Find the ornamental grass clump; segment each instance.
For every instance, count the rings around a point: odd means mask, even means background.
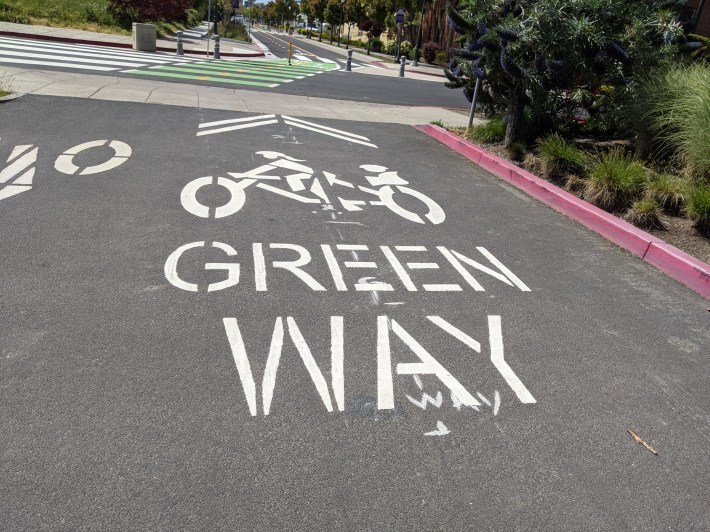
[[[634,202],[624,215],[625,220],[639,227],[648,229],[667,230],[666,226],[660,218],[661,210],[659,206],[654,200],[647,199],[643,199]]]
[[[648,110],[645,118],[662,143],[665,151],[671,153],[681,163],[689,177],[700,179],[710,179],[710,63],[695,63],[690,65],[675,66],[666,71],[660,76],[652,77],[647,83],[646,97],[642,100],[647,102]]]
[[[662,210],[670,214],[678,215],[686,203],[689,189],[688,181],[671,175],[663,174],[653,174],[646,184],[645,198],[656,202]]]
[[[637,198],[643,190],[647,177],[646,170],[640,162],[627,156],[622,148],[617,147],[602,155],[590,165],[589,176],[583,195],[585,200],[601,208],[611,212],[623,209],[628,206],[630,202]]]
[[[583,172],[585,159],[583,153],[576,148],[569,142],[557,134],[553,134],[537,141],[537,145],[542,163],[542,173],[544,178],[551,179],[560,179],[567,174],[574,173],[579,173]]]
[[[685,210],[688,217],[692,219],[697,230],[706,236],[710,236],[710,185],[698,185],[689,194]]]
[[[501,116],[497,116],[490,119],[487,123],[477,126],[472,127],[467,134],[467,137],[471,140],[487,143],[492,143],[501,142],[505,136],[506,127]]]

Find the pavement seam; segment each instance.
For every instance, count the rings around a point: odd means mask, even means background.
[[[710,266],[652,235],[580,199],[575,196],[470,142],[438,126],[428,124],[414,127],[465,157],[496,177],[503,180],[557,211],[581,224],[622,248],[639,257],[665,274],[686,286],[710,301]]]

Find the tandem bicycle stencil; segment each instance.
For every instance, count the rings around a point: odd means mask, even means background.
[[[439,225],[446,219],[445,212],[435,200],[411,187],[408,181],[399,176],[397,172],[379,164],[362,164],[352,171],[358,175],[357,180],[337,176],[334,172],[317,170],[302,163],[307,162],[276,151],[259,151],[254,155],[266,159],[266,163],[245,172],[227,172],[228,177],[205,176],[192,180],[181,191],[181,203],[185,210],[200,218],[224,218],[238,213],[246,203],[247,189],[253,190],[257,201],[265,197],[263,193],[274,194],[304,204],[319,205],[325,210],[334,210],[336,205],[344,211],[354,212],[383,207],[413,223]],[[229,202],[212,208],[198,200],[198,194],[203,188],[212,185],[222,187],[229,193]],[[414,212],[404,207],[399,201],[406,197],[408,206],[415,199],[421,207],[420,212]]]

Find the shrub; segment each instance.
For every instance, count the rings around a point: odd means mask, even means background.
[[[637,226],[648,229],[666,230],[667,228],[660,218],[660,207],[654,200],[644,199],[633,203],[630,209],[628,209],[624,216],[625,220]]]
[[[686,213],[693,221],[696,228],[706,236],[710,236],[710,185],[698,185],[689,193],[686,209]]]
[[[675,66],[660,74],[649,78],[645,81],[642,102],[646,106],[645,121],[651,128],[651,132],[657,134],[665,148],[678,158],[689,176],[704,178],[710,177],[710,63],[697,63],[682,66]]]
[[[583,195],[584,199],[597,206],[609,211],[619,210],[625,207],[641,193],[647,178],[645,169],[641,163],[627,156],[622,148],[615,148],[607,153],[602,155],[592,163],[589,172],[589,177]]]
[[[663,210],[671,214],[678,214],[686,203],[688,192],[688,182],[674,176],[663,174],[653,174],[646,185],[646,198],[650,200],[654,200]]]
[[[525,144],[521,143],[512,143],[507,149],[507,153],[512,160],[518,162],[522,161],[525,155],[526,149]]]
[[[447,63],[447,54],[444,52],[438,52],[435,57],[435,61],[434,62],[439,65],[443,65]]]
[[[370,47],[371,51],[378,53],[382,51],[383,46],[383,42],[380,39],[376,38],[372,38],[371,40],[370,38]]]
[[[394,41],[389,41],[387,45],[386,52],[389,55],[395,55],[397,43]]]
[[[587,183],[585,179],[579,176],[575,175],[569,175],[565,183],[564,187],[567,191],[572,192],[582,192],[585,188]]]
[[[444,124],[442,120],[434,120],[430,122],[430,124],[438,126],[443,128],[444,126]]]
[[[553,134],[538,140],[537,145],[542,163],[542,169],[543,177],[550,179],[560,179],[564,174],[571,173],[580,173],[584,168],[584,154],[563,138],[557,134]]]
[[[191,0],[109,0],[109,9],[112,13],[122,16],[129,14],[137,13],[140,19],[155,21],[160,19],[175,20],[185,20],[188,12],[193,6],[194,2]]]
[[[425,61],[429,64],[431,64],[435,62],[437,54],[440,50],[440,46],[436,42],[430,41],[424,44],[422,52],[423,57]]]
[[[493,143],[502,141],[505,135],[505,131],[506,127],[501,116],[495,116],[486,123],[481,125],[472,127],[466,134],[469,139],[487,143]]]
[[[400,50],[399,48],[400,55],[406,55],[408,56],[411,51],[413,47],[411,43],[410,42],[405,40],[400,43]]]

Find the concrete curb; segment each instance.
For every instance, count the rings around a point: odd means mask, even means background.
[[[132,49],[132,45],[124,43],[65,37],[8,31],[0,31],[0,35],[14,37],[57,42],[101,46],[128,49]],[[263,51],[251,53],[221,52],[221,57],[264,57]],[[156,51],[176,53],[176,49],[171,47],[157,46]],[[185,55],[205,55],[205,51],[201,51],[197,52],[189,50],[184,50]]]
[[[710,300],[710,265],[703,262],[668,244],[662,240],[588,203],[544,180],[438,126],[430,125],[422,125],[415,128],[443,143],[497,177],[504,180],[554,209],[575,220],[631,253],[640,257],[669,276],[695,291],[703,297]]]
[[[5,102],[12,101],[16,99],[20,98],[25,94],[19,93],[14,93],[1,97],[0,98],[0,103]]]

